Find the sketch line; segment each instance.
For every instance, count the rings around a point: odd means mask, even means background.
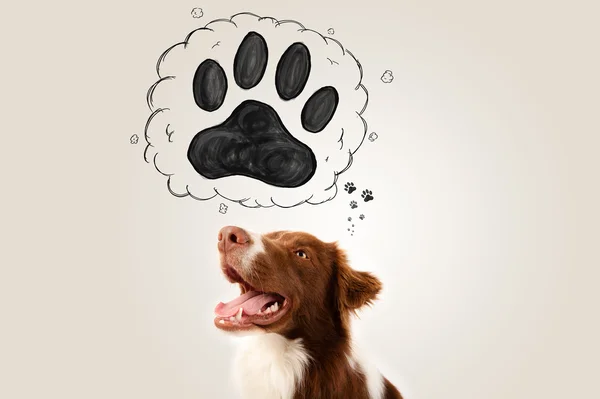
[[[171,137],[174,132],[175,132],[174,130],[170,132],[169,131],[170,124],[167,124],[166,129],[165,127],[165,132],[168,138],[169,143],[170,142],[173,142]]]
[[[341,135],[338,141],[339,142],[341,143],[340,150],[343,148],[344,143],[343,142],[344,130],[342,127],[341,132],[342,130]]]

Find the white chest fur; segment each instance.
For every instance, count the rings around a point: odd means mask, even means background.
[[[310,359],[300,339],[294,340],[289,340],[277,334],[263,334],[255,336],[239,337],[240,347],[235,360],[234,376],[240,390],[241,397],[245,399],[291,399],[296,389],[297,384],[301,381]]]

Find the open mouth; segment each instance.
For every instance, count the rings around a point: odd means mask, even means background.
[[[240,329],[249,328],[253,326],[266,326],[274,323],[279,320],[288,310],[290,305],[290,301],[282,295],[277,293],[260,291],[243,279],[235,269],[229,266],[224,266],[223,271],[225,275],[230,282],[239,284],[241,288],[242,294],[238,297],[226,303],[221,302],[216,306],[215,311],[216,316],[215,323],[219,328],[234,329]]]

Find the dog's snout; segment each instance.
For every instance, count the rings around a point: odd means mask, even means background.
[[[220,230],[218,236],[219,244],[219,248],[226,251],[236,246],[242,246],[250,244],[250,236],[244,229],[234,226],[226,226]]]

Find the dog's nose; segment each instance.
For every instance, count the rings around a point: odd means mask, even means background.
[[[244,246],[250,244],[250,237],[248,233],[243,229],[235,226],[226,226],[219,231],[218,237],[219,245],[219,249],[226,250],[226,251],[236,246]]]

